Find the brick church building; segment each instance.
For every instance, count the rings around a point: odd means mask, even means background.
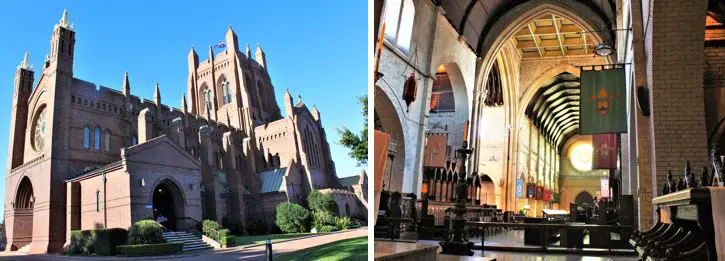
[[[208,59],[201,61],[193,47],[188,54],[188,88],[179,109],[163,104],[157,82],[153,101],[133,96],[128,72],[124,74],[120,91],[73,77],[75,31],[65,11],[60,22],[54,26],[49,53],[37,75],[28,63],[27,54],[16,71],[10,128],[5,201],[5,220],[9,251],[21,249],[31,252],[58,252],[67,243],[71,230],[120,227],[127,228],[135,221],[163,216],[168,220],[164,223],[170,230],[186,230],[202,220],[229,217],[245,224],[251,220],[274,225],[274,207],[279,201],[305,203],[308,193],[313,190],[341,191],[320,114],[315,106],[308,107],[300,98],[296,102],[287,90],[282,111],[277,105],[264,51],[258,45],[254,53],[248,48],[240,51],[237,37],[231,27],[225,32],[226,49],[216,54],[211,46],[208,51]],[[355,209],[362,204],[353,197],[345,197]]]

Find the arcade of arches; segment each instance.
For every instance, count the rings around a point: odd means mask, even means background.
[[[686,162],[690,162],[699,177],[701,167],[712,167],[711,149],[725,148],[725,101],[725,37],[723,5],[717,1],[631,1],[627,0],[593,1],[538,0],[518,1],[375,0],[374,10],[376,70],[375,91],[375,129],[389,136],[388,157],[382,176],[382,187],[377,191],[400,192],[405,200],[430,199],[429,214],[438,215],[436,206],[452,206],[451,191],[456,180],[450,173],[456,171],[456,151],[466,144],[473,151],[465,160],[469,206],[491,206],[506,211],[541,217],[543,209],[559,209],[569,211],[572,204],[593,203],[603,198],[623,200],[616,207],[634,228],[649,229],[657,220],[653,198],[660,195],[669,170],[680,178]],[[592,169],[592,135],[580,135],[580,79],[582,70],[599,70],[623,67],[626,93],[626,131],[617,135],[617,169]],[[544,197],[527,195],[528,184],[543,191]],[[404,87],[412,78],[417,84],[412,94]]]

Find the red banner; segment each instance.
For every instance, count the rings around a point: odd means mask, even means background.
[[[552,193],[551,193],[552,191],[548,189],[545,189],[544,192],[543,196],[543,200],[546,202],[548,202],[552,200]]]
[[[617,169],[617,134],[596,134],[592,136],[593,151],[592,156],[592,169]]]

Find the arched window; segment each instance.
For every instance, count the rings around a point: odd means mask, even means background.
[[[131,138],[131,145],[136,145],[137,143],[137,136],[135,135],[134,134]]]
[[[443,112],[455,112],[455,104],[454,95],[451,83],[445,67],[442,65],[436,70],[436,78],[433,83],[432,90],[431,100],[429,105],[429,109],[431,113]]]
[[[96,211],[99,212],[100,210],[100,191],[97,190],[96,193]]]
[[[88,150],[90,147],[90,130],[88,127],[84,127],[83,134],[83,148],[84,150]]]
[[[105,133],[104,140],[104,147],[106,152],[109,152],[110,150],[110,139],[111,133],[108,129]]]
[[[101,135],[101,131],[99,127],[96,127],[94,130],[94,151],[99,151],[100,149]]]
[[[204,90],[205,101],[206,103],[206,107],[210,112],[212,109],[212,101],[211,92],[208,88]]]
[[[226,104],[231,103],[232,99],[230,82],[225,79],[224,79],[222,83],[222,90],[223,100],[223,104]]]
[[[412,30],[415,11],[412,0],[387,0],[385,7],[385,19],[384,19],[386,27],[385,32],[385,38],[392,43],[396,44],[402,51],[406,52],[409,51],[412,34]]]

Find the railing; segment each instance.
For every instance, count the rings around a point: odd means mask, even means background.
[[[197,220],[190,217],[176,217],[176,219],[177,221],[182,220],[189,220],[193,222],[194,223],[193,226],[190,226],[186,224],[186,222],[184,223],[187,231],[189,230],[189,227],[191,227],[198,230],[203,233],[203,223]],[[178,222],[177,223],[178,225]]]
[[[538,223],[519,223],[497,222],[488,222],[470,221],[466,223],[468,231],[475,229],[480,229],[485,232],[480,233],[481,237],[481,246],[474,245],[474,247],[482,250],[509,251],[536,251],[570,253],[584,253],[583,248],[593,246],[605,250],[611,254],[616,253],[621,253],[630,254],[634,253],[633,249],[626,246],[633,227],[629,225],[609,225],[587,224],[578,224],[566,223],[560,224]],[[518,246],[490,245],[486,247],[485,242],[486,235],[485,231],[488,228],[521,228],[525,229],[524,233],[532,233],[532,236],[539,236],[540,247],[530,245]],[[564,234],[573,232],[575,234],[582,235],[585,230],[589,232],[596,231],[602,232],[608,238],[604,241],[609,243],[595,246],[591,243],[594,239],[590,233],[590,241],[589,245],[583,245],[583,236],[572,236],[568,240],[576,240],[573,247],[566,247],[567,243],[564,246]],[[560,232],[562,237],[559,246],[550,244],[550,234]],[[612,232],[620,235],[620,240],[612,240],[610,237]],[[616,241],[623,244],[618,244],[610,241]]]

